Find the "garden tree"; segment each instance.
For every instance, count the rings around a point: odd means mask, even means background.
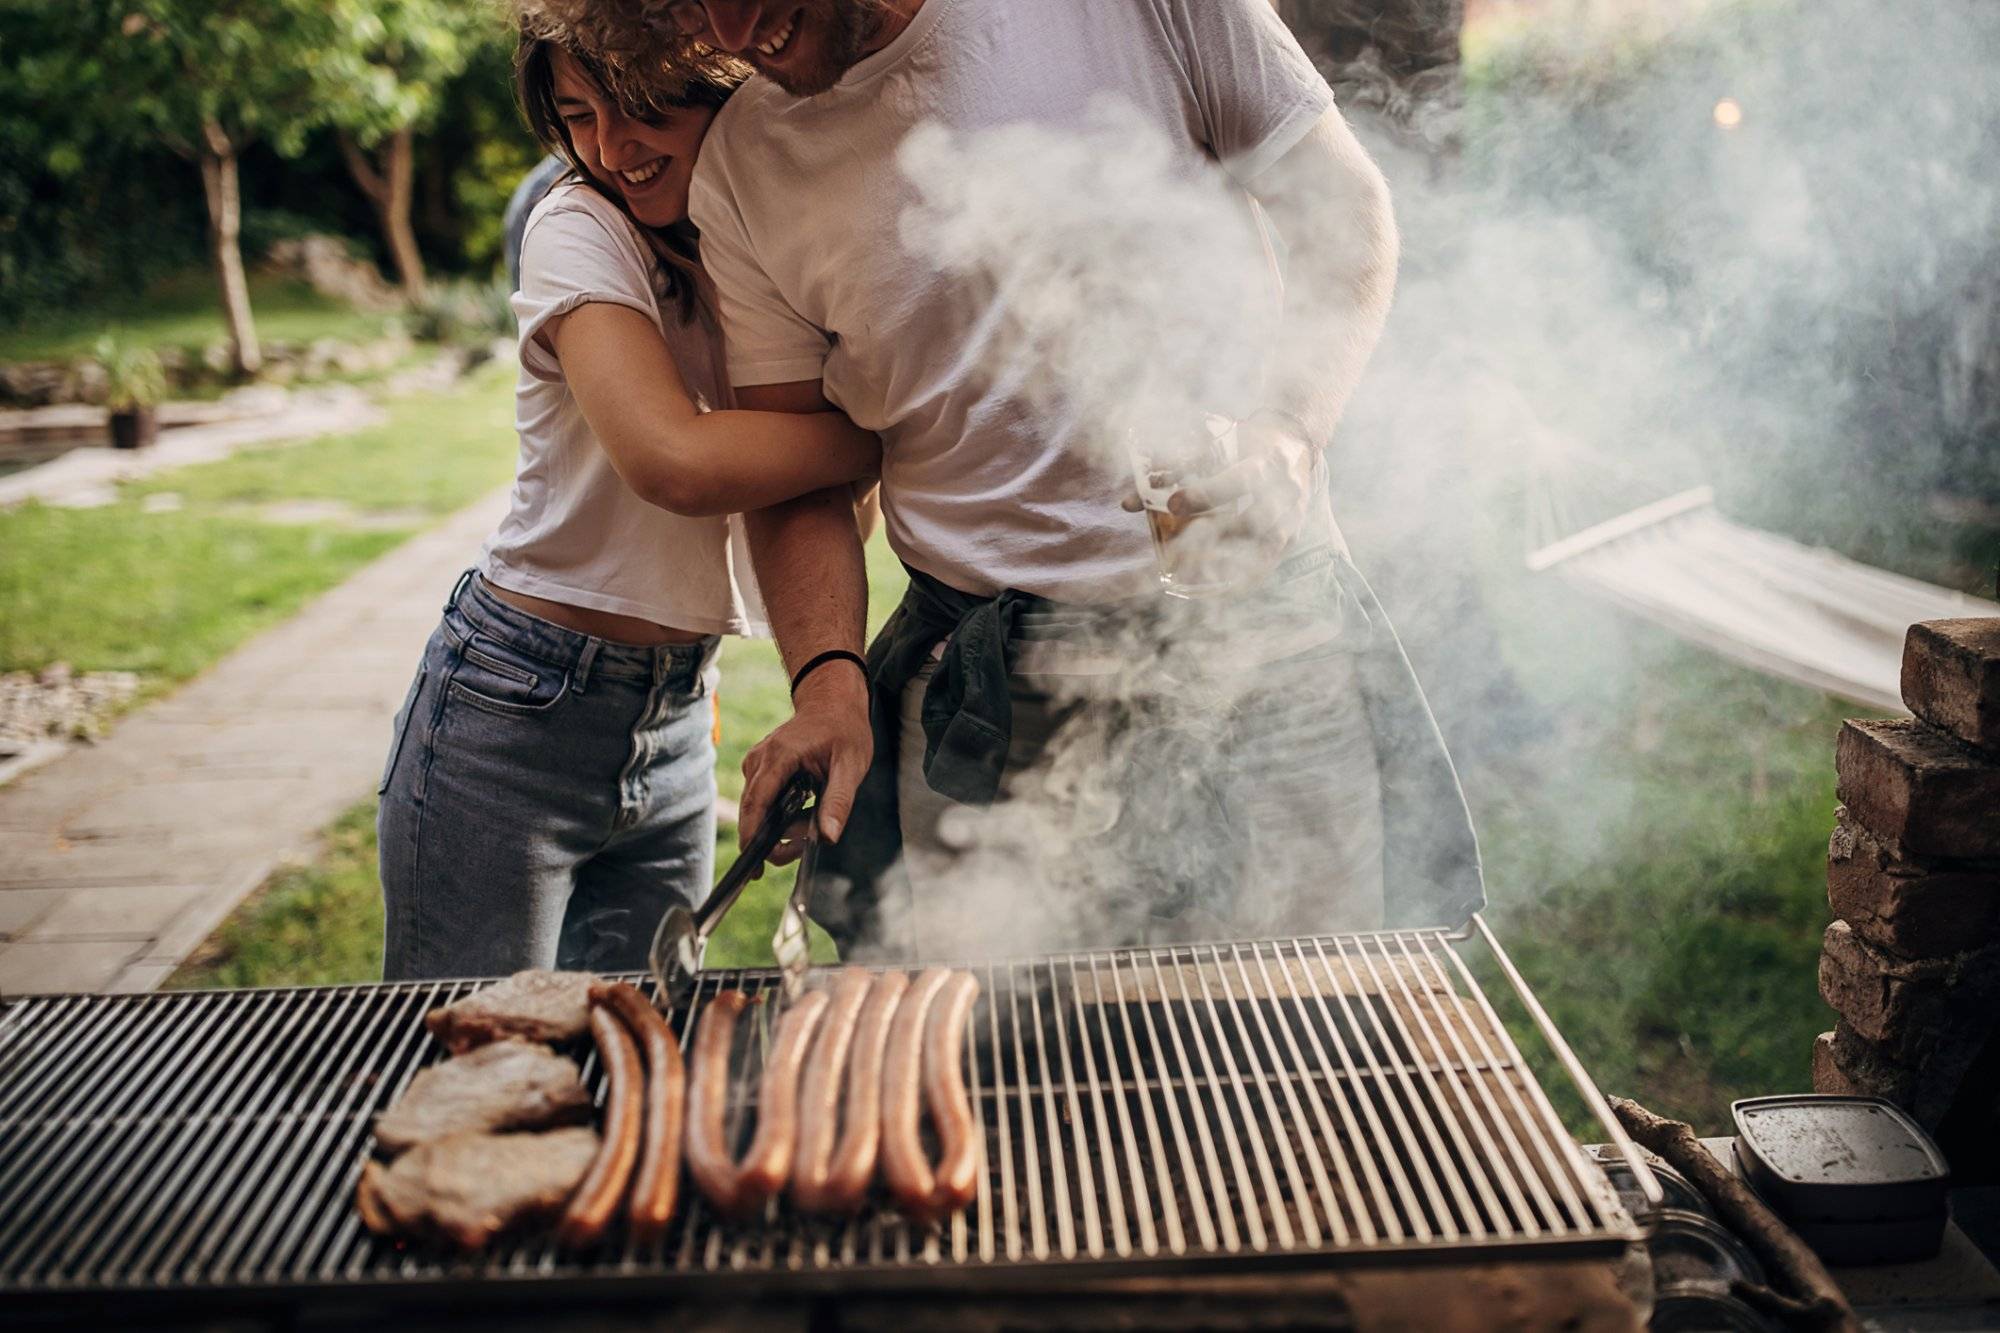
[[[351,76],[337,81],[329,111],[348,170],[373,206],[402,288],[412,299],[424,293],[426,273],[411,221],[416,133],[436,118],[447,83],[464,69],[480,43],[494,39],[503,29],[482,7],[457,0],[374,0],[365,7],[350,55],[357,64]]]
[[[309,131],[326,121],[333,92],[353,77],[358,42],[367,35],[366,7],[355,0],[64,0],[34,7],[43,38],[16,71],[24,87],[45,104],[58,106],[105,139],[161,143],[198,166],[207,211],[209,244],[228,328],[232,360],[239,373],[252,373],[262,364],[241,257],[239,159],[247,146],[264,141],[288,156],[300,150]]]

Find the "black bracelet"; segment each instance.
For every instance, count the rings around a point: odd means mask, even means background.
[[[800,685],[808,675],[821,666],[830,662],[843,660],[850,661],[862,670],[865,678],[868,670],[866,661],[861,655],[849,650],[841,649],[834,649],[820,653],[807,662],[791,677],[790,692],[794,697]]]

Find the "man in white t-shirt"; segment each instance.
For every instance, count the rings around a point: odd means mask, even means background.
[[[1163,879],[1296,880],[1291,890],[1247,913],[1222,900],[1196,906],[1190,927],[1352,927],[1468,913],[1482,901],[1475,845],[1453,774],[1401,653],[1333,527],[1320,454],[1387,318],[1398,246],[1385,182],[1334,108],[1331,92],[1265,0],[685,0],[666,7],[602,0],[598,20],[625,5],[656,40],[662,13],[684,39],[739,54],[759,72],[716,117],[694,177],[690,203],[725,325],[729,374],[741,407],[807,411],[832,403],[884,439],[883,510],[892,547],[912,572],[913,591],[864,662],[866,580],[847,495],[827,492],[748,517],[759,582],[794,689],[795,714],[745,759],[744,832],[801,767],[825,780],[820,819],[872,914],[876,880],[895,861],[917,900],[957,894],[976,879],[964,858],[982,839],[1004,859],[1048,843],[1045,828],[973,820],[980,808],[1039,797],[1069,823],[1053,865],[1065,875],[1088,842],[1117,846],[1128,877],[1152,844],[1189,845],[1146,871]],[[1261,374],[1235,404],[1237,461],[1181,502],[1232,513],[1237,530],[1254,533],[1270,577],[1230,603],[1229,636],[1270,642],[1231,665],[1235,695],[1203,725],[1101,723],[1085,680],[1109,674],[1129,694],[1131,660],[1171,654],[1158,640],[1134,647],[1131,615],[1066,636],[1066,611],[1159,605],[1156,558],[1146,523],[1122,503],[1133,477],[1007,370],[1002,289],[941,262],[909,228],[922,199],[905,151],[913,130],[967,138],[1015,126],[1081,144],[1107,104],[1140,129],[1168,182],[1210,182],[1238,201],[1241,226],[1223,226],[1195,265],[1270,262],[1268,231],[1284,256],[1284,300],[1251,301],[1243,337],[1272,334]],[[1152,780],[1151,793],[1113,780],[1100,828],[1072,782],[1026,779],[1056,733],[1093,735],[1100,766]],[[1147,905],[1140,934],[1190,905]],[[1203,641],[1182,612],[1173,645]],[[1154,694],[1202,694],[1181,675]],[[847,920],[849,939],[881,923]],[[1397,868],[1402,843],[1422,850]]]

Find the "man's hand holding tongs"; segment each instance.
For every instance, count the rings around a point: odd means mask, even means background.
[[[803,678],[794,696],[795,715],[749,751],[743,763],[745,782],[739,810],[739,845],[747,842],[788,780],[797,772],[806,771],[820,781],[821,795],[816,806],[819,834],[828,842],[837,842],[852,809],[856,791],[874,755],[867,678],[853,662],[829,662]],[[804,829],[792,830],[768,860],[773,864],[787,864],[797,859],[802,849]]]

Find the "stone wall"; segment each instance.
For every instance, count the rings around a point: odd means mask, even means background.
[[[2000,1181],[2000,888],[2000,619],[1962,619],[1915,624],[1906,642],[1901,689],[1912,720],[1847,722],[1836,747],[1840,807],[1829,851],[1828,897],[1836,918],[1825,934],[1819,987],[1840,1021],[1814,1044],[1813,1085],[1821,1092],[1858,1092],[1886,1097],[1912,1112],[1937,1138],[1961,1180]]]

